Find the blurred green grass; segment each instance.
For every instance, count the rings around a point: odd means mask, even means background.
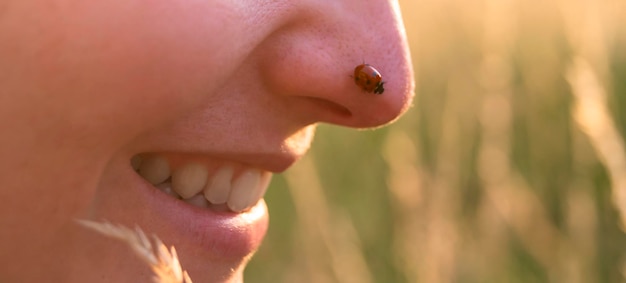
[[[320,126],[310,154],[284,174],[275,177],[266,197],[271,215],[269,232],[263,245],[246,270],[246,282],[481,282],[624,282],[626,238],[621,227],[618,208],[614,205],[615,176],[626,176],[626,172],[606,169],[609,163],[598,154],[598,144],[591,141],[575,118],[575,97],[568,77],[579,58],[587,63],[608,96],[608,109],[618,132],[623,136],[626,129],[626,2],[604,0],[586,1],[491,0],[477,1],[442,0],[401,0],[401,6],[415,64],[417,87],[414,107],[394,125],[374,131],[355,131],[327,125]]]

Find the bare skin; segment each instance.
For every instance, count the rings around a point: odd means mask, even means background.
[[[406,41],[396,1],[376,0],[312,0],[242,1],[220,0],[186,1],[164,0],[125,0],[89,1],[67,0],[10,0],[0,4],[0,147],[0,197],[5,201],[0,210],[0,282],[147,282],[151,275],[146,266],[131,255],[126,247],[76,225],[75,219],[107,220],[130,226],[136,225],[177,247],[184,266],[196,282],[241,282],[242,269],[259,245],[267,228],[267,215],[264,201],[243,212],[208,213],[155,190],[132,170],[129,159],[138,154],[151,152],[167,156],[172,164],[198,160],[218,167],[227,163],[276,173],[287,169],[308,150],[316,123],[330,123],[357,128],[377,127],[393,121],[410,106],[414,82]],[[384,95],[365,94],[349,76],[364,59],[382,73],[385,84]]]

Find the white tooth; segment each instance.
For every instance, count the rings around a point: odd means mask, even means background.
[[[208,174],[207,168],[203,165],[195,163],[189,163],[173,172],[172,175],[172,188],[182,197],[186,199],[191,198],[191,197],[200,193],[206,184],[207,180]]]
[[[156,185],[155,187],[160,190],[171,196],[175,197],[175,198],[179,199],[181,198],[172,188],[171,183],[167,182]]]
[[[227,203],[230,209],[235,212],[240,212],[248,209],[255,205],[261,198],[264,194],[271,177],[271,173],[267,172],[261,172],[260,170],[250,169],[243,172],[234,182]]]
[[[227,166],[219,169],[214,175],[211,181],[207,185],[204,190],[204,194],[206,199],[213,204],[223,204],[227,202],[231,189],[231,182],[233,174],[233,167]]]
[[[142,162],[142,157],[138,155],[136,155],[131,158],[131,164],[132,168],[136,171],[138,170]]]
[[[142,160],[141,164],[138,171],[141,176],[149,182],[154,185],[159,184],[169,178],[170,174],[170,170],[168,161],[165,158],[157,156],[151,156]]]
[[[188,199],[185,199],[184,201],[190,204],[198,207],[207,208],[209,207],[209,203],[204,197],[204,196],[198,194]]]
[[[252,201],[249,207],[251,207],[257,204],[259,200],[263,198],[269,186],[270,180],[271,182],[272,173],[271,173],[267,171],[261,171],[261,177],[257,188],[256,189],[256,194],[253,196]]]

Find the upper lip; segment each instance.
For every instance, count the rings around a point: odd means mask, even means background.
[[[191,159],[213,159],[238,163],[259,169],[276,173],[285,171],[306,153],[314,135],[314,126],[310,125],[294,130],[292,126],[288,129],[263,128],[250,130],[255,131],[245,135],[237,134],[232,139],[222,136],[213,139],[204,132],[214,131],[205,129],[198,130],[185,127],[168,130],[169,129],[146,133],[138,137],[125,151],[133,155],[147,153],[162,153],[189,157]]]
[[[301,157],[295,154],[291,154],[284,152],[286,153],[242,153],[220,154],[211,154],[213,155],[226,160],[234,161],[254,167],[276,173],[279,173],[284,171],[296,162]]]
[[[280,173],[286,170],[298,160],[305,153],[299,153],[286,149],[280,149],[276,150],[272,149],[267,151],[252,151],[230,152],[205,150],[177,148],[178,149],[168,148],[153,148],[135,152],[140,154],[147,153],[161,153],[185,156],[190,159],[213,159],[222,160],[228,162],[233,162],[259,169],[275,173]]]

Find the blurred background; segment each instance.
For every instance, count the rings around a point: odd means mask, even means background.
[[[270,228],[265,242],[246,270],[246,283],[286,282],[290,283],[449,282],[626,282],[626,242],[622,209],[626,211],[626,160],[622,138],[626,130],[626,0],[400,0],[416,72],[417,94],[413,108],[393,126],[374,131],[355,131],[322,124],[310,154],[287,172],[275,177],[266,197],[271,215]]]

